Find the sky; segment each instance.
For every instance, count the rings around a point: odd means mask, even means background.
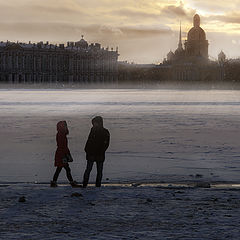
[[[183,41],[186,41],[186,35],[192,26],[192,18],[197,12],[201,18],[201,27],[206,31],[207,39],[209,42],[209,53],[210,59],[215,59],[221,50],[225,52],[228,58],[235,58],[240,56],[240,0],[232,0],[230,1],[222,0],[213,1],[205,0],[103,0],[5,0],[0,0],[0,41],[12,41],[29,42],[48,41],[52,43],[65,43],[68,41],[77,41],[81,39],[81,34],[90,43],[100,43],[103,47],[118,48],[120,53],[119,60],[138,63],[156,63],[161,62],[168,52],[177,48],[180,22],[182,23]]]

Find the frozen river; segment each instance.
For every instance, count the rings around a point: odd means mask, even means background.
[[[81,181],[86,163],[83,149],[91,126],[91,118],[96,115],[104,116],[105,127],[109,129],[111,134],[111,144],[107,154],[104,172],[104,181],[133,181],[137,180],[150,181],[183,181],[200,179],[212,181],[240,181],[240,92],[236,91],[202,90],[197,91],[165,90],[88,90],[0,90],[0,114],[1,120],[0,137],[0,182],[48,182],[52,177],[54,171],[53,162],[56,145],[55,139],[56,129],[56,123],[60,120],[66,120],[70,128],[69,147],[75,161],[71,164],[74,177],[77,181]],[[61,173],[60,180],[65,181],[65,173]],[[95,179],[95,169],[90,179]]]

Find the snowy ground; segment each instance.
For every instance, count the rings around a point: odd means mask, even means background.
[[[116,186],[103,187],[99,189],[91,187],[87,189],[73,189],[69,186],[61,186],[55,189],[51,189],[47,185],[21,184],[7,186],[3,184],[0,188],[1,193],[0,200],[0,238],[4,240],[37,240],[41,239],[56,240],[77,240],[82,239],[86,240],[138,239],[178,239],[191,240],[196,239],[200,240],[207,239],[239,239],[240,209],[240,189],[230,189],[212,188],[208,189],[196,188],[185,188],[150,186],[146,187]],[[19,197],[25,196],[26,202],[18,202]]]
[[[107,177],[110,182],[137,181],[194,181],[197,174],[202,175],[203,180],[214,182],[219,181],[233,181],[240,182],[240,144],[239,137],[240,115],[240,91],[203,90],[199,91],[165,90],[84,90],[0,90],[0,143],[1,155],[0,182],[49,182],[54,172],[53,161],[56,145],[55,138],[57,121],[65,119],[68,123],[70,131],[69,140],[69,146],[75,161],[71,164],[74,177],[77,181],[81,181],[85,166],[85,154],[83,150],[91,125],[91,118],[96,115],[102,115],[105,120],[105,125],[111,132],[111,144],[108,150],[104,171],[104,181]],[[61,174],[60,181],[66,181],[65,174]],[[91,182],[95,177],[95,172],[93,172]]]
[[[0,92],[0,184],[0,239],[6,240],[17,239],[31,240],[48,239],[60,240],[99,239],[200,239],[239,239],[240,189],[239,185],[232,187],[230,183],[240,183],[240,144],[239,137],[240,115],[240,91],[226,91],[212,90],[208,91],[156,90],[23,90],[1,90]],[[110,184],[102,188],[74,189],[64,184],[53,190],[45,182],[49,182],[54,172],[53,161],[56,144],[55,140],[56,124],[59,120],[67,120],[70,129],[69,144],[74,160],[71,166],[74,179],[81,182],[86,162],[83,149],[91,126],[90,121],[94,115],[102,115],[111,134],[111,144],[107,154],[104,170],[104,182]],[[111,184],[119,182],[144,183],[155,182],[162,185],[119,185],[115,186]],[[192,187],[197,182],[210,182],[213,187],[205,189]],[[65,174],[61,173],[60,182],[66,182]],[[25,196],[26,202],[17,202],[20,196]],[[82,196],[70,197],[75,192],[82,194]],[[95,168],[90,179],[94,182]],[[173,184],[185,185],[185,189],[177,186]],[[217,183],[225,184],[220,187]],[[42,184],[32,184],[37,182]],[[191,183],[191,187],[186,187]]]

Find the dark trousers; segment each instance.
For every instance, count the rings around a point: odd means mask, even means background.
[[[91,171],[94,164],[94,161],[87,161],[87,166],[84,174],[83,183],[83,187],[86,187],[88,183]],[[97,167],[97,171],[96,184],[95,182],[96,187],[101,187],[102,174],[103,170],[103,162],[96,162]]]
[[[70,169],[69,165],[65,166],[64,165],[64,169],[66,170],[66,175],[69,181],[72,182],[73,180],[71,173],[71,169]],[[57,168],[54,175],[53,180],[53,181],[57,182],[58,177],[63,167],[57,167]]]

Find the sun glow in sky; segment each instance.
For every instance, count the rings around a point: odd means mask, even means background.
[[[120,56],[120,60],[134,61],[140,63],[146,63],[161,62],[170,49],[175,50],[177,46],[179,26],[179,22],[182,21],[183,39],[186,39],[186,34],[192,26],[192,17],[197,12],[201,17],[201,26],[206,32],[207,38],[209,41],[209,55],[216,59],[218,53],[223,50],[228,57],[236,57],[240,56],[240,0],[233,0],[229,1],[223,0],[214,1],[204,0],[95,0],[24,0],[0,0],[0,40],[4,41],[8,40],[13,41],[49,41],[55,43],[63,43],[69,41],[78,41],[83,33],[86,40],[90,42],[99,42],[105,47],[119,47]]]

